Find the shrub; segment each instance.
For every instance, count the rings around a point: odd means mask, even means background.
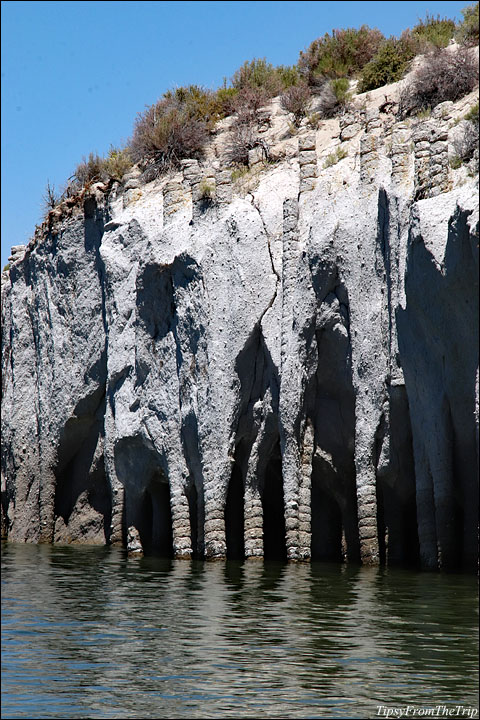
[[[229,87],[224,86],[216,91],[216,101],[221,115],[225,116],[234,113],[234,106],[235,98],[239,91],[235,88]]]
[[[47,181],[45,191],[42,197],[43,203],[43,208],[45,213],[48,213],[49,210],[54,209],[58,205],[61,200],[61,194],[57,192],[54,185]]]
[[[242,178],[246,175],[249,171],[248,167],[244,164],[239,164],[241,165],[236,165],[233,169],[231,173],[231,178],[233,182]]]
[[[234,74],[232,78],[232,87],[238,90],[253,89],[262,89],[269,98],[279,94],[283,89],[283,84],[280,76],[277,70],[272,64],[268,63],[265,58],[259,59],[254,59],[251,61],[246,61]]]
[[[317,129],[319,124],[320,118],[321,117],[320,113],[316,112],[309,116],[308,115],[307,122],[308,124],[311,129]]]
[[[196,85],[184,86],[166,92],[163,97],[174,106],[182,109],[188,119],[192,120],[203,121],[211,128],[223,114],[222,103],[219,101],[218,94]]]
[[[455,35],[457,42],[463,45],[470,46],[478,45],[479,41],[479,3],[477,2],[462,9],[463,20],[457,28]]]
[[[116,180],[120,180],[132,167],[133,163],[127,148],[121,149],[111,146],[107,159],[104,162],[105,171],[109,178]]]
[[[3,272],[7,272],[9,271],[11,266],[10,263],[7,263],[3,268]]]
[[[297,66],[285,66],[281,65],[276,68],[276,73],[280,80],[282,84],[282,89],[287,89],[294,86],[299,84],[301,82],[301,78]]]
[[[251,124],[257,122],[259,110],[268,100],[268,96],[264,88],[259,87],[257,88],[243,88],[238,92],[233,101],[233,109],[237,116],[236,120],[237,124]]]
[[[199,194],[201,198],[206,201],[212,201],[214,197],[215,193],[215,187],[206,180],[202,180],[199,186]]]
[[[90,153],[87,159],[84,157],[81,163],[77,166],[73,176],[75,182],[79,187],[83,187],[93,182],[104,181],[108,178],[105,168],[105,160],[96,153]]]
[[[450,159],[449,164],[452,169],[456,169],[460,168],[463,163],[462,159],[460,156],[456,155]]]
[[[472,91],[478,82],[478,66],[468,49],[461,47],[453,51],[447,49],[435,51],[425,56],[424,60],[400,94],[399,103],[399,112],[402,117],[433,107],[442,102],[449,100],[454,101]]]
[[[344,149],[340,147],[337,147],[336,150],[328,155],[327,156],[324,163],[324,169],[332,166],[348,156],[348,152]]]
[[[208,137],[207,122],[199,108],[202,104],[197,102],[190,92],[184,94],[177,91],[168,93],[159,101],[137,116],[129,149],[133,162],[150,162],[159,172],[178,165],[181,159],[189,157],[200,157]]]
[[[409,62],[416,54],[408,36],[405,34],[399,38],[392,37],[384,41],[376,54],[363,68],[358,88],[358,92],[362,93],[400,80],[408,66]]]
[[[245,87],[239,90],[233,102],[233,107],[236,113],[236,117],[232,127],[232,131],[230,153],[230,161],[237,164],[248,164],[248,152],[259,143],[258,134],[259,111],[268,99],[268,95],[266,91],[263,87]]]
[[[309,103],[311,99],[311,93],[308,86],[304,83],[288,88],[281,97],[281,107],[288,112],[293,114],[294,118],[294,122],[297,127],[306,114]]]
[[[479,104],[478,102],[474,105],[473,105],[471,109],[465,114],[464,119],[475,123],[478,125],[479,123]]]
[[[233,125],[230,146],[230,159],[232,163],[239,165],[248,165],[248,152],[255,147],[257,139],[256,129],[254,125],[247,123],[237,123]]]
[[[470,161],[476,155],[477,161],[475,169],[478,171],[478,155],[479,133],[479,107],[477,103],[466,115],[461,125],[460,132],[453,141],[453,147],[457,156],[451,160],[458,163],[456,168],[462,163]]]
[[[359,29],[332,30],[332,36],[327,33],[322,37],[312,42],[308,49],[300,54],[298,65],[300,72],[311,86],[316,86],[325,77],[334,78],[354,74],[363,68],[376,53],[383,39],[383,34],[378,30],[364,25]]]
[[[427,13],[425,20],[420,20],[418,24],[412,29],[412,35],[418,39],[420,44],[418,52],[424,51],[432,47],[443,48],[447,46],[454,35],[456,26],[453,20],[445,18],[441,19],[438,14],[436,18]]]
[[[348,89],[349,87],[349,80],[346,78],[338,78],[326,82],[320,92],[320,105],[319,109],[322,116],[326,118],[331,118],[347,108],[351,100],[351,94]]]

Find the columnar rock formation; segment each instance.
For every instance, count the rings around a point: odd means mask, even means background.
[[[181,172],[144,186],[133,172],[113,191],[94,185],[79,208],[51,217],[26,248],[13,248],[10,269],[2,278],[3,358],[2,530],[12,541],[121,543],[133,552],[160,552],[182,557],[255,557],[400,563],[419,562],[425,567],[473,567],[476,561],[478,484],[478,204],[474,183],[454,184],[448,166],[448,124],[442,115],[434,121],[393,123],[372,107],[337,124],[337,138],[346,143],[347,157],[332,168],[320,170],[322,148],[316,133],[300,131],[297,155],[263,168],[246,198],[236,196],[230,171],[211,161],[184,160]]]

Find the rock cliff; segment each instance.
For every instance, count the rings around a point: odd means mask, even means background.
[[[455,104],[443,103],[429,119],[398,122],[382,101],[393,87],[371,93],[355,112],[322,123],[316,132],[305,126],[290,137],[286,114],[275,99],[265,137],[278,161],[266,163],[253,151],[248,173],[234,181],[223,160],[230,126],[223,120],[202,163],[184,160],[182,171],[142,185],[135,171],[111,188],[95,184],[84,195],[82,206],[52,212],[28,246],[13,248],[10,271],[2,276],[3,361],[2,530],[12,541],[123,544],[133,551],[172,553],[180,557],[256,557],[421,564],[425,568],[475,566],[477,557],[478,449],[478,202],[475,178],[449,167],[448,156],[454,124],[476,100],[474,94]],[[215,190],[212,200],[200,192],[205,177]],[[327,159],[340,145],[345,156],[333,165]]]

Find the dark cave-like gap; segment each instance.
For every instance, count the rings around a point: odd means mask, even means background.
[[[396,488],[387,483],[383,478],[377,478],[377,519],[380,563],[390,566],[399,565],[417,567],[419,563],[419,544],[417,524],[416,501],[414,492],[410,497],[404,498],[400,497]]]
[[[138,529],[145,554],[167,557],[173,557],[173,542],[172,519],[169,485],[162,473],[154,473],[147,487],[142,496],[138,516]]]
[[[244,539],[244,488],[243,475],[240,463],[236,460],[233,465],[232,472],[228,488],[225,506],[225,526],[227,553],[227,559],[239,560],[243,559],[245,554]]]
[[[287,559],[284,497],[280,441],[278,440],[272,451],[265,471],[262,497],[263,515],[264,553],[265,560],[280,560],[284,561]]]
[[[340,507],[327,486],[328,481],[319,463],[314,460],[312,473],[311,490],[311,561],[342,561],[342,516]]]

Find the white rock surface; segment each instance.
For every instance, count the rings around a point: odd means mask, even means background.
[[[232,201],[204,208],[179,174],[140,187],[137,173],[128,178],[131,190],[85,200],[83,211],[43,230],[27,248],[14,249],[12,268],[2,275],[3,361],[2,529],[14,541],[107,542],[144,552],[172,552],[178,556],[255,556],[361,560],[366,563],[416,561],[427,567],[475,565],[478,440],[478,302],[478,201],[473,180],[448,176],[450,191],[418,200],[410,121],[392,125],[391,118],[372,111],[367,129],[355,120],[354,133],[344,132],[347,157],[325,169],[324,158],[338,143],[338,121],[330,120],[318,129],[312,151],[309,130],[299,132],[305,162],[315,170],[300,184],[299,163],[289,155],[275,167],[255,165],[244,198],[234,188]],[[290,148],[295,139],[281,140],[287,120],[277,104],[268,142]],[[448,118],[454,118],[462,104],[448,107]],[[379,106],[379,93],[373,94],[372,109]],[[211,178],[210,167],[199,170]]]

